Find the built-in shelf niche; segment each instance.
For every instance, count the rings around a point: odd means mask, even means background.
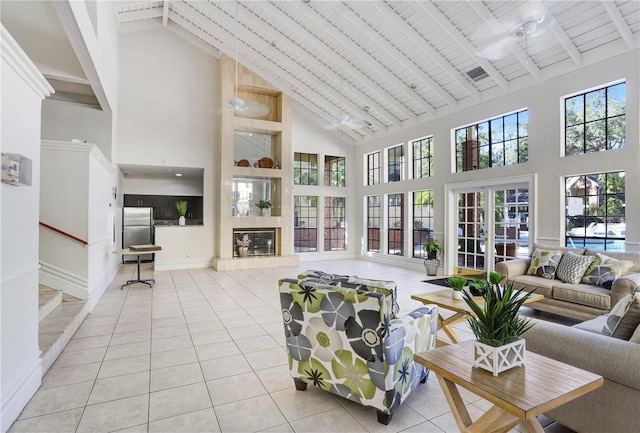
[[[254,178],[234,177],[232,191],[232,216],[243,217],[260,216],[260,210],[256,205],[262,200],[269,200],[272,204],[270,211],[271,216],[281,216],[281,202],[280,187],[281,183],[280,179],[264,178]]]
[[[279,169],[281,163],[280,139],[279,134],[275,135],[257,132],[241,131],[234,131],[234,144],[233,149],[234,165],[238,166],[241,161],[248,163],[248,167],[267,168]],[[273,162],[273,166],[269,166],[261,163],[264,158],[269,158]]]

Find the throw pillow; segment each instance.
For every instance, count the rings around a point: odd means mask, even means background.
[[[600,253],[596,253],[593,261],[585,273],[581,281],[586,284],[590,284],[610,289],[615,279],[627,273],[634,263],[632,261],[622,260],[618,260]]]
[[[555,277],[556,269],[562,255],[561,251],[540,250],[536,249],[532,255],[531,264],[527,272],[528,275],[534,275],[549,279],[554,279]]]
[[[639,325],[634,332],[629,341],[635,343],[640,344],[640,325]]]
[[[592,263],[595,257],[591,256],[577,255],[571,252],[565,252],[563,255],[557,268],[556,277],[565,283],[576,284],[580,283],[581,279],[591,263]]]
[[[619,300],[611,310],[603,327],[602,332],[603,335],[610,336],[617,338],[630,339],[635,330],[640,324],[640,286],[634,289],[633,293],[625,296]],[[626,317],[629,312],[629,317]]]

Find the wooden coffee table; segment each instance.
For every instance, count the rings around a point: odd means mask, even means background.
[[[522,421],[528,433],[544,433],[537,416],[585,394],[603,385],[604,380],[601,376],[532,352],[526,351],[524,367],[515,367],[501,373],[495,378],[490,371],[473,368],[473,341],[468,341],[415,354],[414,359],[418,363],[435,372],[445,395],[460,432],[507,432]],[[458,385],[491,402],[494,405],[473,423],[458,390]]]
[[[472,310],[464,300],[453,300],[451,294],[451,289],[447,289],[418,295],[411,296],[411,299],[419,301],[425,304],[435,304],[439,306],[439,313],[438,328],[443,330],[453,343],[459,343],[460,340],[454,331],[452,325],[466,320],[466,316],[473,314]],[[524,302],[526,303],[538,301],[543,299],[544,295],[533,294]],[[474,296],[473,298],[478,305],[482,308],[484,307],[484,298],[481,296]],[[441,309],[452,311],[455,313],[452,316],[445,318],[440,314]],[[436,345],[441,346],[449,344],[439,339]]]

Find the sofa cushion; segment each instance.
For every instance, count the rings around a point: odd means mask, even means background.
[[[566,283],[579,284],[585,272],[589,267],[590,264],[594,261],[594,257],[592,256],[577,255],[569,251],[563,254],[556,272],[556,277]]]
[[[554,279],[557,267],[562,255],[562,251],[558,250],[548,250],[536,249],[533,253],[531,263],[527,272],[528,275],[534,275],[548,279]]]
[[[634,261],[616,259],[602,253],[597,252],[593,255],[594,259],[582,278],[583,283],[595,285],[610,289],[615,279],[627,273],[630,268],[634,265]]]
[[[587,306],[605,310],[604,313],[610,309],[611,305],[610,291],[600,287],[584,284],[578,284],[562,283],[557,280],[553,286],[552,295],[553,299],[561,300]]]
[[[594,333],[601,334],[606,321],[608,316],[606,313],[602,315],[598,316],[593,319],[582,322],[572,326],[572,327]]]
[[[527,291],[529,292],[535,289],[535,293],[538,295],[542,295],[546,298],[552,298],[553,285],[560,281],[544,279],[536,276],[526,275],[521,275],[519,276],[515,276],[512,280],[514,289]]]

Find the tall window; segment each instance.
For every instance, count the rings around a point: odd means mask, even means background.
[[[597,152],[606,150],[622,148],[625,146],[625,131],[626,127],[625,114],[626,97],[625,99],[626,86],[625,82],[578,95],[565,99],[565,155],[573,155]]]
[[[366,159],[367,179],[367,185],[374,185],[380,183],[380,171],[381,167],[380,160],[380,151],[378,151],[365,155]]]
[[[294,252],[308,252],[317,251],[317,196],[294,196]]]
[[[625,210],[625,172],[611,172],[568,177],[565,178],[566,218],[567,225],[566,234],[566,245],[572,247],[582,247],[605,250],[624,250],[626,235]]]
[[[345,187],[345,157],[329,156],[325,156],[325,167],[324,186],[330,186]]]
[[[346,199],[343,197],[325,197],[324,228],[324,251],[346,250],[345,203]]]
[[[367,251],[372,252],[380,252],[380,240],[381,212],[381,199],[379,195],[367,197]]]
[[[431,177],[433,168],[432,165],[433,154],[432,141],[432,137],[425,137],[412,142],[413,170],[413,179]]]
[[[297,153],[294,154],[294,185],[317,185],[317,154]]]
[[[404,158],[403,147],[404,146],[400,145],[387,149],[387,154],[388,182],[393,182],[400,181],[404,180]]]
[[[425,190],[423,191],[417,191],[413,192],[413,257],[422,258],[427,258],[423,249],[426,239],[433,237],[434,216],[433,203],[433,190]]]
[[[404,255],[404,194],[400,193],[396,194],[389,194],[388,197],[388,250],[388,254],[399,255]]]
[[[496,118],[455,130],[456,144],[456,171],[459,172],[524,163],[528,161],[528,111],[524,110],[519,112]]]

